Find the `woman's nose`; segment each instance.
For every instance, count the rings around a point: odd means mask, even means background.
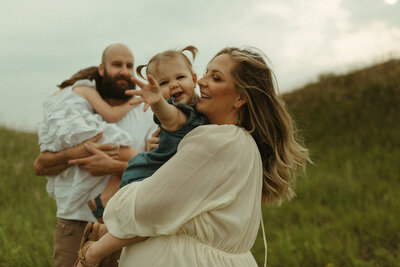
[[[204,87],[205,85],[205,78],[203,77],[197,81],[197,84],[200,86]]]

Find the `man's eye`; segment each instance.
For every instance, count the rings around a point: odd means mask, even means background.
[[[213,80],[216,81],[221,81],[221,79],[220,78],[216,76],[212,76]]]

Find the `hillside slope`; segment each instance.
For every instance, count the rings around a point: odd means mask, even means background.
[[[397,111],[400,106],[400,60],[391,61],[345,75],[335,76],[324,76],[319,82],[311,84],[284,96],[285,101],[298,126],[299,132],[304,138],[306,146],[310,148],[313,164],[309,164],[306,177],[302,176],[298,180],[296,189],[297,197],[291,202],[285,202],[279,207],[264,207],[263,215],[268,243],[268,266],[400,266],[400,222],[400,204],[398,200],[400,165],[400,122]],[[46,180],[33,174],[32,163],[39,151],[36,136],[6,129],[0,127],[0,232],[0,266],[51,266],[52,238],[55,222],[55,204],[45,191]],[[264,259],[264,249],[261,234],[252,250],[260,266]]]

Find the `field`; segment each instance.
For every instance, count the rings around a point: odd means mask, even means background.
[[[297,123],[299,134],[304,137],[305,143],[310,149],[314,164],[309,164],[306,175],[299,177],[296,187],[297,198],[290,202],[285,202],[279,207],[264,207],[263,214],[268,244],[268,266],[400,266],[400,202],[398,197],[400,190],[400,123],[398,109],[400,105],[400,61],[392,60],[385,63],[341,76],[331,75],[322,75],[317,83],[311,84],[284,96],[287,106]],[[0,239],[0,266],[51,266],[52,235],[55,223],[55,205],[45,192],[46,178],[34,176],[32,166],[33,161],[38,152],[36,135],[0,128]],[[260,267],[264,259],[264,248],[260,234],[252,250]]]

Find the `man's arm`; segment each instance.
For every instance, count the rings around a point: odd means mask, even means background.
[[[86,157],[90,156],[92,154],[86,149],[86,145],[89,145],[101,150],[106,151],[110,156],[114,156],[118,154],[118,151],[115,151],[116,146],[107,144],[97,144],[96,142],[102,137],[102,133],[80,144],[62,151],[56,152],[49,152],[47,151],[40,153],[34,162],[34,170],[35,174],[39,176],[50,175],[55,175],[61,172],[70,166],[68,163],[69,160]]]
[[[69,160],[69,165],[79,165],[79,167],[87,170],[91,175],[96,176],[108,174],[112,173],[123,176],[122,175],[124,171],[128,164],[129,159],[137,154],[138,152],[130,148],[126,147],[121,147],[120,151],[118,155],[112,156],[108,153],[104,152],[96,147],[89,145],[85,145],[85,149],[89,152],[91,156],[77,159]]]

